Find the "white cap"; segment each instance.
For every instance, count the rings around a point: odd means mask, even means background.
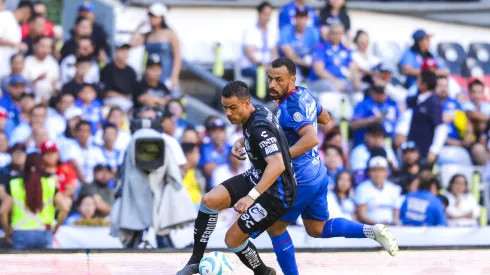
[[[369,160],[369,168],[383,168],[387,169],[388,167],[388,162],[386,158],[382,156],[375,156]]]
[[[152,3],[154,4],[150,5],[148,12],[152,14],[152,15],[160,17],[166,16],[168,11],[167,7],[164,4],[160,3]]]
[[[80,108],[73,106],[65,110],[64,115],[64,116],[67,121],[73,119],[73,118],[81,116],[83,113],[83,112]]]

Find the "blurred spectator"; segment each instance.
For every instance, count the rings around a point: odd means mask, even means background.
[[[328,185],[330,190],[334,189],[336,180],[338,174],[344,171],[343,156],[341,148],[334,145],[328,145],[325,149],[325,153],[324,162],[327,169],[327,173],[329,180]]]
[[[0,132],[3,132],[7,137],[8,140],[8,135],[10,134],[10,130],[8,129],[7,128],[7,124],[9,123],[8,118],[8,114],[6,110],[2,107],[0,107]]]
[[[28,123],[30,118],[30,115],[32,110],[36,104],[34,99],[34,95],[28,93],[24,93],[20,96],[19,103],[20,111],[19,122],[24,122]]]
[[[43,24],[43,28],[40,33],[40,34],[45,36],[54,37],[54,30],[55,24],[52,22],[47,20],[47,8],[46,4],[42,1],[35,1],[33,7],[34,14],[41,17],[45,19],[45,23]],[[22,39],[26,39],[32,32],[33,30],[30,24],[24,23],[21,28],[22,34]]]
[[[175,124],[175,126],[174,137],[179,140],[181,138],[183,131],[189,127],[192,127],[193,125],[185,119],[183,118],[184,114],[184,107],[179,99],[172,99],[170,100],[169,100],[165,108],[165,112],[172,114]]]
[[[115,142],[118,136],[118,130],[116,125],[111,123],[105,123],[103,127],[103,146],[101,146],[101,151],[105,158],[105,163],[115,172],[123,160],[124,155],[124,151],[121,151],[114,148]]]
[[[96,22],[95,9],[94,5],[88,1],[83,1],[85,2],[78,6],[78,16],[84,17],[88,19],[91,25],[92,33],[92,39],[96,44],[96,49],[95,54],[98,60],[102,62],[102,65],[106,63],[107,59],[111,54],[109,38],[103,26]]]
[[[45,128],[46,124],[46,120],[47,112],[46,107],[39,105],[35,105],[31,110],[29,116],[28,121],[20,123],[13,131],[9,140],[9,144],[14,144],[19,142],[23,143],[27,141],[31,136],[33,132],[32,131],[39,128]],[[55,139],[56,137],[54,131],[48,127],[46,127],[47,132],[49,139]]]
[[[26,57],[23,74],[27,79],[33,83],[37,103],[38,102],[42,102],[46,106],[51,96],[55,94],[57,89],[59,79],[60,69],[57,61],[50,55],[52,54],[53,42],[52,38],[46,37],[42,37],[34,42],[34,55]]]
[[[20,111],[19,109],[20,105],[20,101],[23,95],[27,92],[27,88],[28,82],[22,75],[11,75],[8,86],[8,90],[3,93],[0,101],[0,106],[4,108],[8,115],[8,119],[14,123],[14,126],[17,126],[20,121]]]
[[[109,182],[113,179],[114,175],[112,168],[109,165],[99,164],[94,167],[94,179],[93,183],[88,185],[84,185],[80,191],[80,195],[90,194],[94,196],[95,206],[96,209],[95,216],[101,217],[105,217],[109,215],[111,211],[112,205],[114,201],[114,197],[113,192],[108,186]]]
[[[82,110],[74,106],[67,108],[64,114],[64,117],[66,121],[66,128],[64,134],[57,137],[56,142],[57,145],[60,150],[60,157],[63,162],[67,162],[73,159],[71,151],[72,148],[77,146],[77,141],[75,140],[76,132],[76,126],[81,120]],[[71,162],[74,168],[75,168],[72,160]]]
[[[476,134],[478,135],[484,131],[486,127],[490,120],[490,103],[484,100],[484,91],[485,87],[481,79],[475,78],[471,78],[469,81],[469,101],[465,102],[462,107],[473,124],[474,129]]]
[[[72,38],[66,41],[65,42],[61,50],[61,62],[67,57],[71,55],[77,55],[75,54],[80,51],[79,39],[83,38],[88,39],[93,42],[92,47],[93,48],[91,54],[95,56],[98,48],[94,45],[97,41],[92,40],[92,35],[93,31],[91,23],[89,19],[82,16],[76,18],[74,27],[72,31]]]
[[[135,105],[137,107],[145,106],[154,107],[163,107],[171,97],[171,94],[167,87],[160,80],[160,78],[162,73],[160,57],[161,56],[153,54],[148,57],[147,66],[143,78],[140,83],[138,88],[133,92]]]
[[[34,128],[31,135],[26,141],[27,147],[26,152],[29,153],[34,153],[32,152],[40,153],[42,144],[49,140],[49,139],[46,128],[44,127],[40,127],[38,128]]]
[[[226,143],[226,134],[225,129],[226,127],[224,123],[221,119],[216,119],[210,122],[206,127],[210,138],[210,141],[201,147],[201,158],[199,164],[200,168],[201,166],[206,177],[211,177],[213,172],[217,166],[222,165],[227,163],[228,155],[232,147]]]
[[[355,108],[351,126],[354,134],[354,144],[355,146],[362,143],[366,130],[366,128],[373,124],[382,124],[383,126],[385,135],[390,139],[394,137],[394,133],[396,122],[399,116],[399,113],[396,102],[390,99],[385,92],[385,88],[378,86],[371,86],[369,89],[369,96],[364,98],[364,100],[357,104]]]
[[[176,125],[174,117],[171,113],[167,112],[164,112],[162,118],[161,124],[163,133],[164,133],[174,138],[175,140],[175,135]]]
[[[89,84],[84,84],[81,89],[78,93],[77,99],[75,101],[75,106],[81,109],[83,113],[81,118],[90,122],[92,126],[92,134],[95,134],[98,128],[99,124],[102,120],[102,108],[103,106],[99,99],[97,99],[97,93],[96,86]]]
[[[80,56],[82,57],[77,57],[75,67],[75,74],[73,78],[62,86],[62,94],[70,94],[74,97],[78,97],[77,96],[79,92],[86,83],[85,80],[88,74],[88,72],[92,70],[92,58],[85,56]],[[63,67],[60,68],[63,70]]]
[[[200,138],[199,134],[196,129],[192,128],[188,127],[190,128],[186,128],[183,132],[180,140],[181,144],[186,143],[190,143],[200,145],[202,142]]]
[[[363,181],[366,177],[366,171],[368,160],[374,156],[373,152],[377,154],[382,151],[382,155],[387,158],[389,162],[394,168],[398,167],[398,161],[394,152],[392,148],[384,143],[384,130],[381,124],[374,124],[369,126],[364,137],[364,143],[356,146],[352,151],[350,157],[350,168],[354,175],[354,182],[356,185]]]
[[[380,64],[380,59],[373,54],[370,50],[369,45],[369,37],[367,33],[363,30],[358,30],[353,40],[355,44],[357,49],[352,52],[352,59],[357,65],[360,71],[363,76],[372,74],[374,68]],[[336,0],[334,1],[340,1]]]
[[[199,148],[197,144],[189,143],[182,143],[182,149],[186,157],[187,161],[181,168],[182,173],[183,177],[183,184],[190,196],[193,203],[197,206],[200,204],[202,197],[206,192],[206,180],[202,172],[198,167],[200,156]]]
[[[17,143],[9,148],[8,152],[13,157],[9,165],[5,166],[0,169],[0,183],[7,185],[10,181],[11,178],[18,177],[22,177],[24,171],[24,167],[27,155],[25,151],[26,151],[25,145],[21,143]]]
[[[73,199],[75,194],[75,192],[78,186],[78,180],[76,172],[74,168],[68,163],[62,163],[60,162],[57,167],[56,175],[58,182],[58,190],[64,195],[68,198]]]
[[[41,144],[40,148],[40,152],[43,158],[44,169],[47,173],[51,175],[55,175],[56,174],[60,159],[58,149],[55,142],[51,140],[46,140]]]
[[[12,12],[8,10],[2,10],[0,13],[0,35],[0,78],[1,78],[9,74],[10,70],[8,65],[11,56],[19,50],[25,52],[28,50],[25,44],[22,44],[22,37],[20,24],[23,24],[29,20],[33,13],[33,6],[30,1],[22,0],[18,5],[16,9]]]
[[[4,167],[10,164],[12,159],[11,155],[8,153],[9,145],[8,143],[8,139],[5,133],[1,132],[0,133],[0,167]],[[0,183],[1,185],[1,181]]]
[[[51,127],[53,132],[54,132],[56,137],[58,137],[64,133],[67,125],[66,120],[64,116],[67,109],[74,106],[75,97],[71,94],[66,93],[62,93],[53,98],[52,103],[53,101],[54,108],[48,108],[47,123]]]
[[[420,154],[414,141],[406,141],[401,147],[402,157],[401,155],[402,166],[399,172],[395,170],[391,177],[392,181],[396,183],[401,186],[403,195],[409,192],[413,192],[417,190],[417,186],[413,185],[415,179],[421,170],[420,159]]]
[[[66,220],[65,225],[78,225],[84,221],[90,220],[95,217],[96,209],[96,204],[94,195],[90,193],[86,193],[79,196],[75,204],[76,212],[70,214]]]
[[[117,128],[117,137],[114,144],[114,149],[124,153],[131,139],[131,134],[125,122],[125,115],[123,111],[118,107],[112,107],[109,111],[107,116],[106,121],[116,126]],[[98,129],[95,135],[94,141],[98,146],[103,146],[104,142],[103,137],[103,129]]]
[[[63,84],[69,83],[73,78],[77,77],[77,83],[80,83],[81,78],[86,83],[94,84],[99,82],[99,66],[93,55],[94,53],[94,47],[93,42],[91,38],[87,36],[82,36],[77,40],[76,47],[76,53],[69,55],[62,59],[60,66],[61,72],[61,80]],[[69,90],[68,92],[74,92]]]
[[[258,18],[258,23],[244,31],[242,43],[243,49],[240,64],[242,76],[253,78],[255,84],[257,76],[257,69],[262,66],[268,66],[272,61],[278,57],[277,44],[278,40],[278,34],[275,28],[271,27],[269,24],[273,9],[270,3],[266,2],[263,2],[257,6]],[[255,87],[256,85],[251,86]]]
[[[371,78],[372,82],[375,86],[379,86],[384,87],[386,94],[393,100],[397,103],[399,111],[404,111],[406,108],[406,100],[408,92],[405,88],[397,79],[393,78],[393,74],[392,70],[384,64],[380,63],[371,74]]]
[[[333,218],[340,217],[345,218],[351,220],[356,220],[356,208],[353,200],[351,196],[353,190],[352,189],[353,184],[352,179],[352,175],[347,171],[342,171],[336,175],[333,186],[335,186],[332,193],[330,190],[327,194],[327,199],[329,215]]]
[[[435,178],[430,180],[420,180],[418,191],[407,194],[406,198],[401,207],[400,212],[400,219],[403,225],[414,226],[447,226],[444,208],[442,201],[436,196],[440,187],[438,182]]]
[[[342,155],[343,163],[345,167],[346,168],[350,167],[349,162],[350,156],[349,158],[350,153],[349,146],[348,142],[344,139],[343,140],[340,130],[341,129],[337,126],[336,126],[330,130],[326,133],[323,141],[322,150],[319,151],[321,157],[323,161],[325,161],[325,157],[323,153],[325,151],[326,147],[332,145],[338,147],[342,149]]]
[[[477,226],[477,220],[480,215],[480,207],[472,194],[468,192],[468,183],[466,177],[460,174],[456,174],[451,179],[449,183],[448,190],[446,194],[449,204],[446,210],[449,226],[455,227],[468,226]]]
[[[279,13],[279,29],[282,29],[291,25],[297,25],[297,11],[305,12],[308,16],[306,23],[308,27],[318,27],[318,17],[315,10],[310,6],[306,5],[306,0],[294,0],[285,5],[280,8]]]
[[[133,94],[137,88],[137,78],[135,70],[126,64],[129,56],[130,45],[126,43],[120,45],[116,48],[114,60],[103,68],[100,73],[100,81],[102,82],[103,90],[102,98],[105,99],[105,104],[113,105],[121,107],[123,110],[128,111],[133,105],[132,98],[133,100]]]
[[[10,74],[5,76],[1,78],[0,83],[0,88],[3,92],[7,92],[9,83],[12,76],[21,74],[24,70],[24,55],[20,53],[19,53],[12,55],[10,59],[10,66],[11,70]],[[32,86],[31,83],[28,83],[30,90],[32,90]]]
[[[344,0],[327,0],[325,6],[321,9],[320,14],[320,23],[319,21],[322,37],[326,38],[330,27],[336,22],[340,22],[344,27],[343,32],[348,33],[350,30],[350,20]]]
[[[356,190],[354,200],[357,206],[359,221],[366,224],[397,224],[399,216],[399,204],[401,188],[393,183],[387,180],[388,174],[388,162],[386,158],[379,156],[369,159],[369,179],[360,184]]]
[[[245,172],[247,169],[243,162],[234,157],[231,153],[229,153],[227,163],[217,166],[211,175],[210,186],[211,189],[216,187],[225,181],[232,177]]]
[[[23,42],[28,49],[24,54],[27,56],[31,55],[35,52],[33,50],[35,42],[45,35],[43,34],[46,22],[46,19],[40,15],[36,14],[30,18],[28,25],[30,26],[30,32],[28,36],[24,38],[23,36],[22,44]]]
[[[308,76],[311,65],[312,57],[312,47],[320,41],[319,33],[315,27],[307,25],[309,17],[307,8],[302,10],[299,9],[294,12],[296,12],[294,25],[287,25],[282,28],[280,34],[279,46],[280,48],[280,54],[292,60],[297,66],[297,72],[296,76],[301,78],[297,79],[297,83],[301,83],[303,78]]]
[[[344,32],[344,26],[339,22],[335,22],[330,25],[327,39],[323,42],[318,43],[313,50],[313,69],[310,74],[310,84],[308,85],[311,90],[316,92],[339,91],[353,92],[361,90],[361,84],[359,74],[356,66],[352,59],[351,50],[342,44],[342,36]]]
[[[417,82],[417,79],[421,74],[422,69],[421,68],[426,58],[430,58],[434,60],[437,64],[437,68],[434,72],[438,75],[448,75],[448,70],[444,66],[443,62],[435,59],[436,57],[429,51],[430,47],[430,40],[431,36],[427,34],[424,30],[420,29],[414,32],[412,36],[414,43],[403,55],[400,61],[400,67],[403,74],[407,76],[406,85],[407,89]]]
[[[143,34],[142,30],[147,24],[147,20],[143,21],[136,30],[131,40],[131,46],[136,47],[144,44],[149,57],[154,54],[160,57],[162,73],[159,81],[163,83],[173,92],[178,86],[179,82],[179,78],[182,62],[180,42],[175,31],[170,28],[166,22],[166,18],[168,10],[166,6],[160,3],[154,3],[148,8],[148,13],[151,29],[149,32]]]

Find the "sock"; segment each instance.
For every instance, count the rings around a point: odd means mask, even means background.
[[[298,270],[295,258],[295,247],[287,230],[284,233],[278,236],[272,237],[271,238],[275,254],[276,254],[278,262],[284,274],[285,275],[299,275]]]
[[[202,258],[208,242],[210,236],[213,232],[216,227],[218,219],[218,210],[214,210],[209,208],[203,204],[201,204],[197,219],[195,220],[194,235],[194,239],[193,252],[188,264],[192,264],[199,263]]]
[[[265,274],[266,270],[266,266],[261,259],[254,244],[248,241],[236,248],[230,248],[230,251],[234,252],[238,256],[242,263],[246,265],[250,269],[254,272],[255,275],[260,275]]]
[[[334,218],[326,221],[322,233],[322,238],[342,237],[349,238],[369,238],[374,239],[374,233],[370,225],[366,225],[343,218]]]

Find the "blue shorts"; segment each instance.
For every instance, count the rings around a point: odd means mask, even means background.
[[[298,218],[301,215],[303,219],[310,219],[322,221],[328,220],[329,216],[327,200],[326,198],[328,189],[328,175],[325,174],[324,178],[318,183],[314,185],[308,185],[304,186],[298,185],[297,187],[295,204],[287,211],[285,215],[279,219],[283,221],[294,223]]]

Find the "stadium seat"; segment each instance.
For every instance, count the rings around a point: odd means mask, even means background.
[[[392,72],[394,76],[400,79],[401,73],[400,75],[398,64],[403,52],[400,46],[397,42],[393,41],[376,41],[373,46],[373,54],[380,58],[384,65],[389,68]]]
[[[459,44],[454,42],[444,42],[438,44],[437,48],[437,52],[440,57],[445,61],[448,68],[451,74],[461,74],[461,64],[465,61],[467,56],[465,52],[463,47]]]
[[[336,92],[327,92],[323,93],[318,93],[318,100],[321,106],[323,106],[332,116],[335,121],[339,122],[343,119],[351,120],[353,116],[353,107],[348,96],[344,93]],[[344,107],[342,111],[342,99],[344,102]]]
[[[453,176],[457,174],[461,174],[464,175],[469,185],[472,181],[474,171],[474,167],[472,166],[465,166],[454,164],[449,164],[447,165],[442,165],[439,170],[440,172],[440,178],[441,188],[443,189],[447,189],[450,180]]]
[[[468,78],[472,76],[475,77],[481,77],[485,75],[486,74],[490,74],[490,72],[486,73],[482,64],[472,57],[468,57],[462,65],[461,71],[461,75]]]
[[[490,44],[486,43],[472,43],[469,45],[468,56],[472,57],[479,61],[479,62],[484,63],[490,64]]]
[[[456,81],[459,86],[465,90],[468,88],[468,80],[464,77],[458,74],[454,74],[450,76]]]
[[[462,147],[454,146],[445,146],[441,151],[437,160],[437,164],[440,166],[452,164],[455,164],[465,166],[471,166],[472,162],[471,157],[467,150]]]

